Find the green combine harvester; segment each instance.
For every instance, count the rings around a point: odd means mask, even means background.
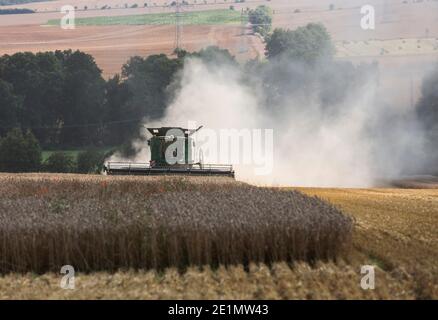
[[[234,178],[235,174],[232,165],[222,165],[204,164],[203,161],[202,151],[198,153],[199,157],[197,161],[194,160],[197,153],[195,142],[192,136],[202,128],[202,126],[194,130],[177,127],[146,128],[153,136],[148,141],[151,153],[151,158],[149,163],[115,162],[109,162],[105,164],[104,170],[109,175],[182,175],[205,176],[224,176]]]

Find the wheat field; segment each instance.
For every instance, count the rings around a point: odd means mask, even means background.
[[[219,178],[218,183],[182,177],[165,178],[161,177],[115,179],[111,177],[96,178],[56,175],[36,178],[5,176],[0,187],[0,273],[17,272],[27,272],[42,273],[59,270],[64,265],[72,265],[80,272],[115,271],[122,269],[148,269],[162,270],[171,266],[183,271],[186,267],[208,265],[212,267],[254,263],[266,263],[302,261],[333,260],[351,244],[352,230],[352,219],[327,202],[293,190],[288,191],[254,187],[249,185],[228,183]]]
[[[52,271],[40,275],[30,271],[22,272],[5,272],[0,277],[0,299],[200,299],[438,299],[438,272],[437,268],[438,254],[438,190],[387,189],[283,189],[273,191],[279,199],[296,192],[301,195],[317,196],[317,204],[331,202],[329,207],[354,221],[351,245],[336,253],[336,258],[286,261],[253,262],[215,266],[210,264],[189,266],[183,270],[174,266],[158,269],[127,268],[113,272],[101,271],[76,274],[76,290],[62,290],[59,285],[62,275]],[[6,193],[9,199],[18,199],[24,195],[30,196],[36,192],[46,197],[52,196],[57,199],[66,190],[58,186],[64,184],[73,190],[82,189],[97,183],[106,189],[113,181],[117,181],[110,190],[111,196],[116,196],[128,191],[138,192],[140,187],[131,181],[140,181],[145,198],[162,197],[172,198],[177,193],[184,193],[180,201],[190,201],[196,192],[216,193],[216,199],[228,199],[235,189],[245,189],[246,185],[227,179],[212,179],[194,178],[189,181],[143,178],[115,178],[82,176],[22,175],[16,176],[0,175],[0,191],[2,206]],[[362,290],[360,286],[360,266],[370,264],[376,267],[376,290]],[[172,201],[152,202],[158,212],[166,212],[165,208],[170,206],[174,212]],[[20,184],[20,193],[8,183],[12,181]],[[188,205],[190,214],[198,215],[197,210]],[[164,215],[163,220],[157,219],[155,223],[165,221],[168,217]],[[96,191],[91,197],[98,197],[100,191]],[[184,217],[184,209],[176,215]],[[186,193],[188,185],[193,192]]]

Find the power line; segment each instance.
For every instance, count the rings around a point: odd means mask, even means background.
[[[14,126],[0,126],[1,129],[12,129],[18,127],[22,127],[25,129],[32,129],[36,130],[47,129],[53,129],[53,130],[57,129],[74,128],[93,127],[110,125],[128,123],[140,122],[144,120],[144,118],[140,118],[142,119],[136,119],[124,120],[116,121],[104,122],[85,124],[75,124],[71,125],[53,126],[24,126],[20,125]]]
[[[244,14],[244,9],[242,9],[241,11],[241,15],[240,19],[241,21],[241,25],[240,44],[239,53],[243,53],[241,54],[248,52],[248,45],[247,40],[248,40],[246,36],[247,34],[247,18],[248,16]]]
[[[182,35],[183,29],[182,31],[183,25],[183,16],[182,7],[180,1],[181,0],[177,0],[175,6],[175,28],[176,26],[175,33],[175,50],[177,50],[181,49],[182,43]]]

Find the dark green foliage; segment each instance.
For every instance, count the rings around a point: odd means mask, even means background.
[[[62,152],[53,152],[45,162],[43,165],[45,171],[55,173],[69,173],[73,172],[75,168],[74,164],[74,160],[71,156],[66,153]]]
[[[132,57],[123,67],[121,76],[117,75],[105,82],[98,67],[91,56],[78,51],[59,51],[34,54],[22,53],[0,57],[0,136],[4,136],[11,127],[18,126],[25,129],[31,129],[44,148],[62,150],[127,144],[138,136],[143,119],[156,120],[162,118],[169,103],[182,84],[179,72],[188,58],[199,58],[209,66],[231,65],[239,69],[239,65],[229,51],[212,46],[193,53],[182,50],[175,51],[177,58],[171,58],[163,54],[146,57]],[[259,85],[263,89],[266,107],[271,112],[283,112],[279,106],[287,106],[290,95],[319,97],[322,106],[337,105],[362,82],[367,66],[362,67],[343,62],[336,62],[332,59],[333,47],[329,35],[322,25],[310,24],[293,31],[277,30],[267,39],[266,49],[269,60],[264,62],[252,61],[246,65],[243,75],[248,85],[254,88]]]
[[[144,114],[141,116],[136,115],[127,102],[132,98],[132,94],[127,83],[121,80],[119,75],[115,75],[114,77],[109,79],[106,84],[106,92],[105,111],[103,115],[105,123],[112,123],[109,125],[105,126],[104,137],[104,145],[119,145],[128,141],[138,132],[139,119],[143,116],[147,116]]]
[[[19,97],[18,106],[8,110],[16,110],[8,116],[16,119],[20,126],[24,128],[30,128],[43,146],[78,146],[101,143],[102,121],[102,116],[105,93],[105,82],[101,76],[101,72],[97,67],[92,56],[76,51],[57,51],[33,54],[29,53],[20,53],[0,57],[0,79],[10,84],[9,90],[13,96]],[[6,91],[5,86],[0,84],[1,90]]]
[[[102,143],[102,135],[103,125],[101,120],[104,113],[105,89],[105,82],[101,75],[101,71],[97,66],[92,56],[78,51],[74,52],[70,52],[59,53],[59,59],[62,59],[64,68],[64,83],[62,111],[62,120],[65,126],[70,128],[62,131],[60,137],[60,144],[76,147],[90,145],[98,145]]]
[[[6,136],[0,140],[0,172],[32,172],[39,171],[41,162],[41,149],[38,142],[32,133],[28,131],[24,134],[20,129],[16,128],[8,132]]]
[[[5,135],[9,128],[18,126],[18,117],[21,112],[22,101],[13,93],[13,86],[10,84],[0,79],[0,137]]]
[[[35,13],[35,11],[28,9],[23,8],[23,9],[14,8],[12,9],[0,9],[0,15],[18,14],[28,14]]]
[[[0,78],[12,85],[14,94],[22,98],[22,108],[16,112],[16,116],[19,120],[21,126],[25,128],[49,126],[55,124],[59,113],[58,109],[61,104],[61,99],[63,91],[62,86],[62,66],[53,53],[40,53],[36,54],[28,53],[18,53],[11,56],[5,55],[0,58]],[[46,140],[50,140],[51,135],[35,130],[33,131],[40,142],[44,145]]]
[[[334,48],[330,36],[324,26],[320,24],[311,23],[304,27],[300,27],[295,30],[291,30],[275,29],[273,33],[267,38],[266,53],[268,58],[272,60],[276,58],[285,57],[296,60],[297,59],[304,61],[308,63],[313,63],[324,58],[332,58],[334,52]]]
[[[214,64],[216,65],[221,64],[234,65],[237,69],[238,65],[235,59],[227,49],[222,49],[216,46],[210,46],[202,49],[198,52],[190,53],[185,55],[185,57],[195,57],[200,59],[208,65]]]
[[[128,89],[131,94],[130,98],[123,107],[125,116],[132,119],[141,119],[146,116],[151,119],[158,119],[163,116],[167,103],[167,94],[166,89],[171,83],[175,74],[182,67],[182,60],[178,59],[171,59],[163,54],[158,55],[154,55],[144,58],[136,56],[131,58],[123,67],[122,74]]]
[[[103,169],[104,161],[106,157],[105,153],[94,149],[90,149],[79,153],[77,159],[77,173],[100,173]]]
[[[0,57],[0,136],[4,136],[11,127],[18,126],[26,129],[30,129],[44,148],[55,149],[84,148],[91,146],[107,146],[119,145],[128,142],[139,134],[140,123],[146,118],[155,120],[161,118],[169,101],[178,87],[178,80],[175,76],[184,64],[184,57],[196,56],[209,63],[214,62],[218,63],[231,61],[237,64],[227,50],[223,50],[216,47],[209,47],[197,53],[190,54],[181,50],[175,60],[164,55],[153,55],[146,58],[133,57],[123,66],[122,77],[117,75],[105,82],[92,56],[78,51],[62,51],[39,53],[19,53]]]
[[[23,4],[37,2],[52,1],[50,0],[0,0],[0,6],[13,5]]]
[[[273,17],[272,10],[268,7],[264,5],[259,6],[254,10],[250,10],[248,14],[249,16],[249,20],[253,27],[254,32],[261,34],[262,36],[266,36],[271,30]]]
[[[82,148],[121,145],[128,143],[139,135],[141,122],[145,119],[158,120],[164,115],[167,106],[183,83],[177,73],[183,66],[187,58],[199,58],[209,66],[221,66],[225,63],[239,69],[239,65],[228,50],[212,46],[193,53],[182,50],[175,51],[177,58],[171,58],[163,54],[146,57],[132,57],[123,67],[121,76],[117,75],[105,82],[98,67],[91,56],[78,51],[59,51],[34,54],[30,53],[20,53],[0,57],[0,136],[4,136],[11,127],[19,126],[25,129],[31,129],[44,148],[63,150],[73,148]],[[263,63],[253,61],[245,67],[245,76],[249,83],[258,80],[266,90],[267,105],[278,105],[279,100],[286,99],[291,93],[312,94],[318,90],[323,105],[335,104],[344,98],[346,90],[337,89],[352,87],[358,82],[354,79],[358,73],[355,67],[346,63],[335,63],[331,60],[333,49],[329,35],[321,25],[310,24],[294,31],[277,30],[268,38],[266,49],[270,61]],[[320,68],[312,69],[317,62],[329,60],[331,63],[319,63]]]

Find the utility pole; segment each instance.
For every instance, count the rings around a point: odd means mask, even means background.
[[[247,39],[246,34],[247,36],[247,25],[246,16],[244,12],[244,10],[242,7],[241,12],[241,27],[240,40],[240,44],[239,53],[244,53],[248,52],[248,48]]]
[[[415,106],[415,101],[414,84],[414,76],[412,72],[411,71],[410,78],[410,103],[412,110]]]
[[[181,5],[180,0],[176,0],[175,9],[175,17],[176,21],[175,28],[175,50],[178,50],[182,48],[183,19],[183,14]]]

